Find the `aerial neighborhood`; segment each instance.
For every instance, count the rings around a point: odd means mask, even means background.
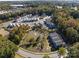
[[[56,1],[52,0],[54,1],[9,1],[3,2],[5,1],[0,1],[0,58],[79,58],[79,5],[77,1],[77,3],[72,1],[64,1],[64,4],[63,1]]]

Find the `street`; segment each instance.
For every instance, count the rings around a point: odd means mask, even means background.
[[[0,24],[0,28],[5,27],[7,27],[10,23],[14,22],[12,21],[14,20],[6,22]]]
[[[30,57],[31,58],[43,58],[45,54],[34,52],[33,52],[26,50],[22,49],[18,49],[18,51],[16,53],[26,58]],[[54,52],[49,53],[50,58],[59,58],[59,56],[57,52],[58,51],[54,51]]]

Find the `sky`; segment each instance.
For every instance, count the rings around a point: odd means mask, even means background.
[[[0,1],[53,1],[53,0],[0,0]],[[57,0],[57,1],[79,1],[79,0]],[[55,1],[55,0],[54,0]]]

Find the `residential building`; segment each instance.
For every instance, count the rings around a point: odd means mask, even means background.
[[[62,38],[55,32],[51,33],[50,32],[48,39],[49,37],[49,41],[52,46],[53,47],[57,49],[58,48],[65,45],[65,44]]]
[[[44,23],[49,29],[53,29],[56,28],[55,24],[51,22],[47,21],[44,21]]]

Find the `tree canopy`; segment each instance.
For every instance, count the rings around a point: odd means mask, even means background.
[[[69,53],[68,57],[73,58],[79,58],[79,43],[78,42],[76,43],[71,47],[70,47],[68,51],[69,51]]]
[[[15,52],[16,52],[18,48],[17,47],[14,43],[5,38],[0,36],[0,58],[10,58],[15,56]]]

